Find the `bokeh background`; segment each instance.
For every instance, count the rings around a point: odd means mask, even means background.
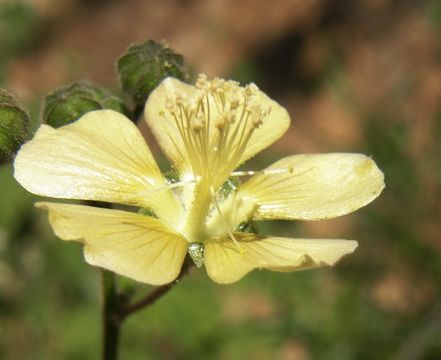
[[[32,115],[34,130],[38,126],[41,100],[56,87],[86,78],[121,93],[114,64],[129,44],[149,39],[164,40],[183,55],[192,71],[254,83],[287,108],[294,119],[288,133],[268,150],[258,155],[246,168],[258,169],[285,155],[306,152],[360,152],[371,155],[385,174],[387,188],[379,199],[357,212],[334,220],[315,222],[271,222],[263,224],[260,231],[289,236],[358,239],[360,248],[334,268],[287,274],[256,271],[232,286],[214,285],[202,270],[191,274],[154,306],[128,319],[123,328],[121,359],[440,359],[441,355],[441,195],[441,2],[437,0],[244,0],[120,1],[40,0],[14,1],[0,0],[0,86],[16,94]],[[11,166],[0,167],[0,359],[92,359],[100,357],[100,272],[84,263],[80,245],[64,243],[53,236],[44,213],[35,210],[32,204],[37,199],[19,187],[13,179]]]

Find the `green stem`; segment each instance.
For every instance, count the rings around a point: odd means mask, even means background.
[[[151,291],[148,295],[141,299],[133,303],[126,306],[120,308],[118,315],[120,321],[124,320],[128,316],[144,308],[152,305],[164,295],[168,292],[176,285],[177,285],[183,276],[188,273],[188,272],[193,265],[190,259],[186,258],[185,262],[178,277],[171,283],[160,286]]]
[[[102,269],[102,280],[103,308],[102,312],[103,316],[103,360],[118,360],[118,355],[121,327],[124,319],[136,312],[153,304],[174,287],[193,265],[187,257],[185,262],[177,279],[173,282],[153,289],[147,296],[136,302],[127,305],[117,290],[116,281],[116,275],[106,270]]]
[[[117,315],[119,311],[119,301],[116,287],[115,274],[103,269],[102,274],[103,312],[103,353],[102,360],[116,360],[118,357],[118,353],[121,323]]]
[[[159,287],[155,289],[144,298],[140,300],[121,309],[119,313],[120,319],[124,319],[128,316],[148,306],[152,305],[160,298],[173,288],[176,282],[172,282],[174,283],[167,284]]]
[[[144,104],[141,105],[137,104],[134,109],[132,113],[132,117],[131,117],[134,122],[137,123],[142,114],[144,110]]]

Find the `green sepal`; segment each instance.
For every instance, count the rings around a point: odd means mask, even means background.
[[[151,217],[157,218],[156,214],[154,212],[151,208],[141,208],[138,210],[138,214]]]
[[[163,175],[168,183],[171,184],[178,182],[179,182],[179,174],[177,170],[173,168],[170,169],[164,173],[163,174]]]
[[[129,113],[123,101],[111,93],[106,89],[100,86],[85,81],[81,81],[71,85],[60,88],[56,90],[45,98],[42,114],[42,121],[47,124],[55,128],[68,124],[76,120],[88,112],[96,110],[109,109],[117,111],[126,115]]]
[[[19,106],[14,96],[4,90],[0,89],[0,165],[11,161],[16,153],[27,137],[29,124],[29,117],[25,111]]]
[[[222,201],[228,198],[229,195],[237,190],[241,183],[239,177],[235,176],[227,179],[222,185],[217,194],[218,199],[216,200],[221,201]]]
[[[184,66],[184,60],[182,55],[176,53],[167,46],[149,40],[141,44],[137,44],[130,46],[126,52],[120,57],[117,63],[117,67],[122,87],[127,93],[131,95],[135,103],[142,106],[153,89],[157,87],[162,80],[168,77],[173,77],[184,81],[188,79],[187,71]]]
[[[197,268],[201,268],[204,264],[204,243],[194,242],[188,245],[188,247],[187,251]]]
[[[248,222],[243,222],[238,225],[235,230],[235,231],[239,232],[248,233],[258,234],[258,230],[254,221],[246,221]]]

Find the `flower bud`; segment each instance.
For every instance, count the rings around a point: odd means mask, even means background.
[[[29,118],[26,112],[19,107],[15,99],[12,95],[1,89],[0,90],[0,164],[6,163],[10,161],[18,150],[22,143],[24,142],[27,135],[29,122]]]
[[[122,100],[110,93],[107,89],[90,83],[85,81],[80,81],[69,86],[63,87],[46,96],[42,113],[42,121],[47,124],[56,128],[70,123],[76,120],[86,113],[94,110],[109,109],[117,111],[127,115],[127,109]]]
[[[144,43],[131,46],[119,59],[117,63],[117,67],[123,89],[132,96],[136,104],[143,105],[151,91],[158,86],[161,81],[167,77],[173,77],[182,80],[186,80],[188,76],[183,64],[183,59],[182,55],[175,53],[168,47],[150,40]]]

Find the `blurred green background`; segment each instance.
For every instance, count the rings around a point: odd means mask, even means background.
[[[183,54],[193,71],[255,83],[289,110],[293,120],[291,130],[277,143],[246,166],[257,170],[281,156],[304,152],[360,152],[371,155],[385,173],[386,189],[378,200],[357,212],[338,219],[319,222],[270,222],[260,225],[261,232],[297,237],[344,238],[359,240],[359,249],[335,268],[285,274],[256,271],[230,287],[213,284],[202,270],[191,274],[154,306],[129,318],[123,329],[121,359],[422,359],[441,359],[441,56],[441,3],[437,0],[420,1],[400,0],[249,0],[238,2],[223,0],[154,1],[4,0],[0,1],[0,86],[16,94],[32,115],[34,129],[38,126],[41,99],[56,87],[85,78],[120,92],[113,64],[130,43],[147,39],[166,40],[174,49]],[[44,214],[31,206],[37,200],[13,181],[11,166],[0,167],[0,359],[92,359],[100,357],[100,272],[84,263],[80,245],[64,243],[54,237]],[[154,152],[158,150],[149,134],[145,131]],[[140,294],[149,290],[141,286]]]

